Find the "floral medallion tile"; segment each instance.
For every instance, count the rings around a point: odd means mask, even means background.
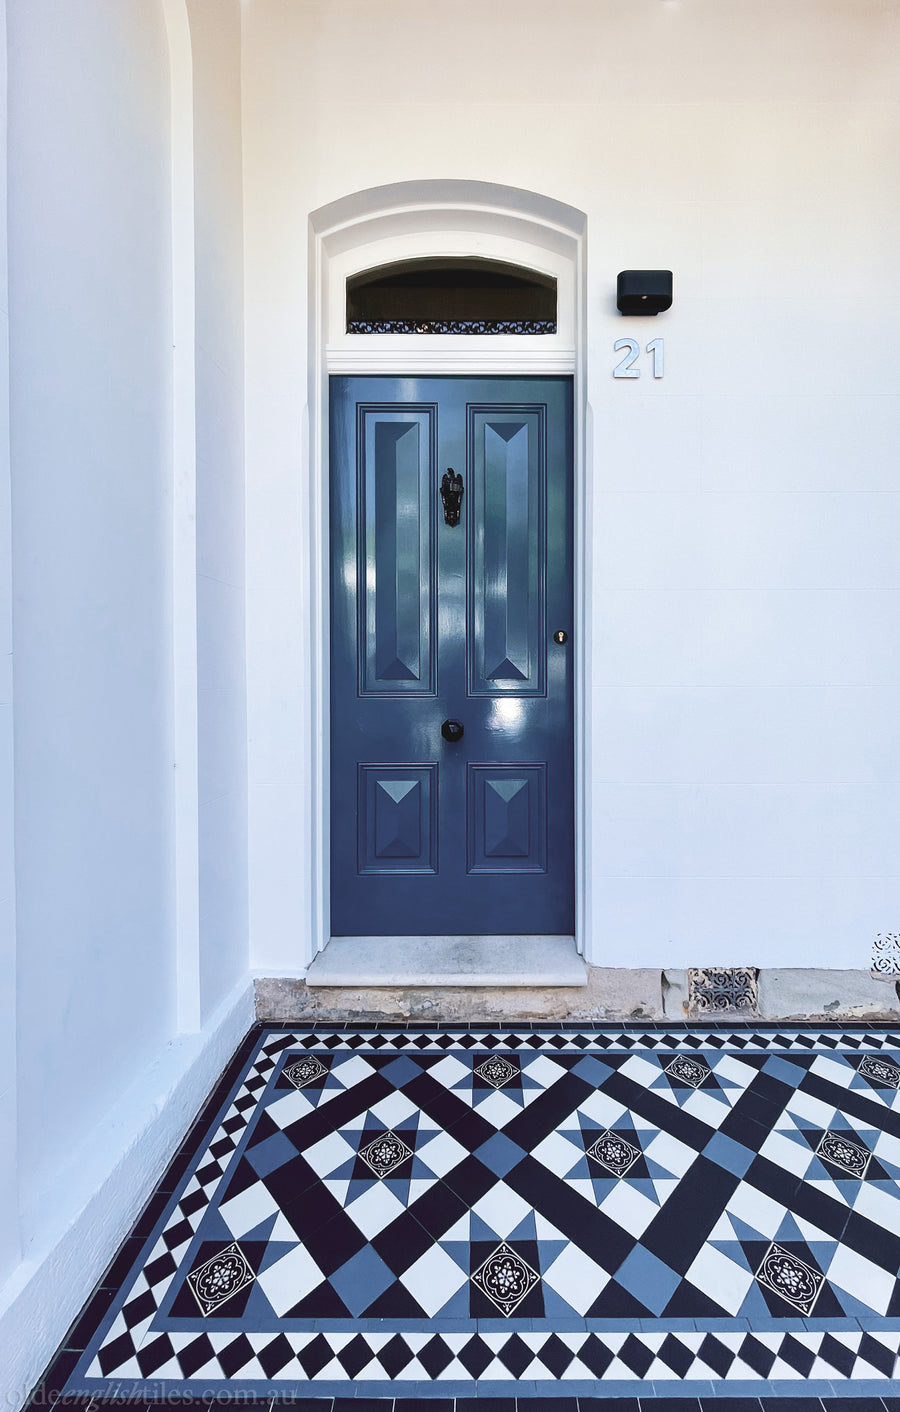
[[[823,1275],[802,1259],[773,1242],[767,1251],[756,1274],[756,1279],[803,1315],[811,1314],[824,1283]]]
[[[188,1283],[203,1314],[208,1315],[254,1281],[255,1273],[237,1243],[231,1243],[188,1275]]]
[[[540,1277],[531,1267],[526,1260],[506,1243],[501,1243],[471,1277],[472,1283],[484,1292],[490,1300],[505,1316],[509,1317],[539,1282]]]
[[[397,1134],[388,1130],[373,1140],[360,1150],[359,1155],[377,1177],[382,1178],[393,1172],[413,1156],[412,1150]]]

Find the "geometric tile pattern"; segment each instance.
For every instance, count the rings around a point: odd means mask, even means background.
[[[507,1397],[565,1390],[581,1395],[680,1388],[782,1390],[785,1383],[862,1391],[895,1378],[900,1338],[900,1037],[886,1030],[778,1029],[751,1026],[713,1029],[263,1030],[65,1385],[68,1395],[169,1396],[191,1391],[299,1396],[404,1395],[413,1401],[502,1390]]]

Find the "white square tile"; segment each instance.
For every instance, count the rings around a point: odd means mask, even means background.
[[[620,1067],[619,1072],[645,1088],[649,1088],[659,1082],[661,1073],[660,1065],[637,1054],[632,1054]]]
[[[257,1282],[265,1294],[277,1317],[282,1317],[302,1298],[323,1281],[323,1274],[305,1246],[300,1243],[257,1276]]]
[[[294,1090],[285,1094],[267,1106],[266,1113],[279,1128],[283,1129],[302,1118],[312,1111],[314,1106],[302,1091]]]
[[[747,1088],[757,1076],[759,1071],[755,1068],[732,1055],[724,1054],[714,1058],[714,1070],[717,1077],[725,1079],[737,1084],[742,1088]]]
[[[400,1091],[395,1091],[381,1100],[370,1109],[370,1113],[377,1121],[384,1122],[386,1127],[393,1128],[411,1117],[419,1111],[415,1105]]]
[[[497,1090],[475,1104],[475,1109],[479,1115],[499,1130],[509,1121],[523,1112],[523,1107],[499,1090]]]
[[[433,1317],[467,1281],[468,1276],[445,1251],[438,1246],[432,1246],[406,1271],[400,1277],[400,1281],[422,1307],[429,1318]]]
[[[447,1054],[428,1070],[428,1076],[451,1090],[456,1085],[471,1079],[471,1066],[464,1063],[453,1055]]]
[[[615,1099],[598,1089],[580,1104],[577,1110],[579,1117],[583,1115],[602,1128],[611,1127],[627,1111],[625,1107]],[[589,1124],[581,1123],[582,1128],[587,1130]]]
[[[589,1177],[583,1178],[571,1178],[567,1179],[567,1186],[578,1194],[590,1205],[594,1207],[598,1205],[593,1183]]]
[[[741,1183],[727,1203],[726,1211],[769,1238],[774,1238],[786,1213],[783,1206],[745,1183]]]
[[[376,1070],[360,1055],[355,1055],[346,1059],[341,1058],[335,1061],[331,1069],[331,1076],[348,1089],[363,1081],[372,1075]]]
[[[888,1231],[900,1231],[900,1188],[895,1187],[893,1191],[887,1191],[870,1182],[865,1181],[860,1183],[850,1203],[854,1210]]]
[[[522,1061],[522,1071],[527,1074],[529,1079],[537,1082],[545,1089],[549,1088],[567,1074],[568,1070],[544,1054],[539,1054],[531,1061]]]
[[[839,1245],[825,1273],[829,1282],[850,1294],[857,1300],[881,1316],[886,1315],[895,1284],[895,1278],[845,1245]]]
[[[262,1182],[258,1182],[221,1204],[219,1212],[233,1236],[237,1239],[249,1232],[279,1209],[276,1202]]]
[[[849,1089],[855,1077],[855,1069],[847,1063],[822,1055],[817,1055],[814,1059],[810,1069],[811,1073],[817,1074],[840,1087]]]
[[[737,1315],[748,1292],[755,1282],[752,1272],[738,1265],[724,1253],[707,1243],[701,1249],[686,1273],[686,1279],[709,1296],[731,1315]]]
[[[600,1204],[600,1209],[620,1226],[634,1236],[639,1237],[658,1213],[660,1209],[658,1205],[621,1180],[604,1199]]]
[[[573,1142],[558,1132],[553,1132],[542,1140],[533,1150],[531,1155],[559,1177],[565,1177],[585,1155],[584,1150],[575,1146]]]
[[[645,1156],[675,1176],[682,1177],[688,1170],[698,1156],[696,1150],[669,1134],[661,1131],[655,1138],[644,1146]]]
[[[383,1182],[379,1182],[366,1190],[345,1208],[346,1212],[354,1221],[360,1230],[370,1239],[376,1235],[400,1215],[405,1209],[402,1203]]]
[[[731,1104],[727,1105],[720,1100],[700,1090],[694,1090],[683,1104],[683,1110],[705,1123],[711,1128],[718,1129],[729,1115],[731,1110]]]
[[[579,1315],[584,1316],[610,1279],[610,1275],[575,1245],[570,1243],[543,1274],[544,1282],[557,1292]]]
[[[503,1182],[499,1181],[471,1207],[472,1212],[487,1224],[501,1239],[505,1239],[533,1208]]]
[[[442,1177],[458,1165],[468,1155],[467,1150],[447,1133],[440,1131],[422,1145],[421,1139],[416,1148],[416,1158],[438,1177]]]
[[[869,1144],[876,1156],[895,1167],[900,1168],[900,1139],[886,1132],[880,1132],[874,1142]]]
[[[778,1119],[777,1127],[786,1126],[793,1114],[826,1130],[832,1123],[835,1112],[833,1105],[824,1102],[818,1098],[802,1091],[795,1091],[789,1098],[784,1114]],[[797,1126],[791,1122],[790,1127]]]
[[[306,1161],[319,1177],[324,1177],[338,1169],[341,1165],[355,1157],[356,1151],[339,1132],[331,1132],[310,1147],[303,1154]]]
[[[767,1158],[780,1167],[791,1172],[800,1177],[804,1177],[810,1166],[814,1155],[812,1148],[792,1140],[776,1132],[771,1132],[759,1148],[759,1154]]]

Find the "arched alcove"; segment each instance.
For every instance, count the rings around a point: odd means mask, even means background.
[[[360,192],[319,209],[311,215],[310,306],[317,314],[310,324],[310,365],[314,382],[321,373],[385,370],[490,372],[515,363],[518,371],[576,373],[578,334],[582,321],[585,216],[580,211],[539,194],[482,182],[431,181],[404,183]],[[457,263],[466,261],[517,268],[537,282],[555,282],[557,294],[556,329],[552,332],[470,333],[462,342],[456,333],[438,332],[424,341],[415,333],[392,332],[374,336],[348,331],[346,315],[347,288],[365,272],[387,266],[407,266],[418,261]]]

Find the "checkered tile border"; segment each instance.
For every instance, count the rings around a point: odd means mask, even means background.
[[[622,1332],[426,1333],[388,1333],[163,1334],[116,1367],[116,1379],[227,1379],[322,1383],[351,1380],[371,1382],[549,1381],[730,1380],[891,1380],[900,1347],[900,1333],[832,1332]]]

